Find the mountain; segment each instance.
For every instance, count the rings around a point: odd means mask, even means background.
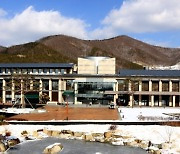
[[[120,36],[108,39],[102,40],[83,40],[63,35],[57,35],[53,36],[49,36],[41,39],[35,42],[19,45],[14,46],[4,49],[0,54],[0,62],[11,62],[9,63],[16,62],[40,62],[38,63],[47,62],[70,62],[77,63],[77,57],[88,56],[105,56],[116,57],[117,68],[132,68],[130,69],[136,68],[136,69],[144,67],[142,66],[160,65],[167,66],[174,65],[180,61],[180,49],[176,48],[166,48],[162,47],[154,46],[132,38],[127,36]]]
[[[6,51],[6,47],[0,46],[0,53],[4,51],[5,49]]]

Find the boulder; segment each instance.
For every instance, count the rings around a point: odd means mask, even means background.
[[[15,139],[10,139],[7,141],[7,145],[10,147],[20,143],[20,140],[17,138],[13,138]]]
[[[168,143],[162,143],[162,149],[169,149],[170,148],[170,144]]]
[[[44,128],[43,131],[43,133],[47,134],[48,133],[48,129],[46,128]]]
[[[72,137],[71,134],[66,134],[60,133],[59,138],[68,139]]]
[[[135,142],[140,143],[143,141],[140,139],[134,139]]]
[[[141,142],[141,144],[140,142],[138,146],[143,149],[147,149],[148,147],[148,143],[144,141]]]
[[[93,134],[85,134],[84,137],[85,140],[88,141],[94,141],[94,139],[92,135]]]
[[[59,131],[52,131],[52,136],[55,137],[59,137],[61,132]]]
[[[85,134],[83,132],[74,132],[74,137],[81,137]]]
[[[21,132],[21,134],[23,137],[27,137],[28,136],[28,132],[25,130]]]
[[[43,153],[46,154],[55,154],[61,152],[63,149],[63,147],[61,143],[55,143],[51,145],[50,145],[44,149]]]
[[[0,140],[0,152],[5,152],[7,150],[7,146],[2,142]]]
[[[113,134],[111,131],[107,131],[109,132],[104,132],[104,137],[107,138],[111,138]]]
[[[104,141],[104,137],[94,137],[95,141],[98,142],[103,143]]]
[[[70,130],[61,130],[61,133],[66,134],[71,134],[73,137],[74,132]]]
[[[37,138],[38,138],[39,134],[37,131],[33,131],[33,136]]]
[[[92,136],[95,137],[104,137],[104,134],[102,133],[92,133]]]
[[[47,134],[50,138],[52,136],[52,132],[54,131],[51,130],[47,130]]]

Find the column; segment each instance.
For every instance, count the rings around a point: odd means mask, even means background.
[[[51,102],[52,100],[52,81],[53,80],[49,79],[49,96]]]
[[[33,80],[30,80],[30,90],[33,90]]]
[[[2,102],[5,103],[6,103],[6,82],[3,78],[3,85],[2,89],[3,87],[2,98]]]
[[[76,81],[74,84],[75,95],[74,100],[74,104],[78,104],[77,98],[78,90],[78,85]]]
[[[11,93],[12,97],[11,100],[14,101],[15,99],[15,84],[13,78],[12,81],[12,86]]]
[[[39,96],[42,95],[43,83],[41,78],[40,80],[39,83],[40,81],[39,90]]]
[[[151,95],[151,105],[153,108],[154,104],[154,95]]]
[[[63,102],[62,97],[62,83],[61,79],[59,79],[58,88],[58,102],[61,103]]]
[[[169,106],[172,107],[172,95],[170,95],[169,100]]]
[[[133,96],[132,95],[128,96],[130,97],[129,106],[131,106],[132,108],[133,104]]]
[[[159,92],[162,92],[162,81],[160,79],[159,84]],[[159,95],[159,106],[162,106],[162,95]]]
[[[117,93],[114,95],[114,100],[115,106],[116,104],[117,106],[116,101],[118,98],[118,93],[117,95],[118,87],[118,82],[114,83],[114,86],[113,91]]]
[[[172,92],[172,81],[170,79],[169,84],[169,92]],[[169,100],[169,106],[172,106],[172,95],[170,95]]]
[[[139,106],[141,106],[142,99],[142,95],[140,93],[139,95]],[[142,81],[139,81],[139,90],[141,93],[142,89]]]
[[[131,88],[131,81],[129,79],[129,85],[128,89],[130,94],[129,95],[129,106],[131,106],[132,108],[133,104],[133,95],[130,93],[132,93]]]
[[[25,103],[24,90],[24,82],[25,81],[21,80],[21,104],[23,109],[25,107]]]
[[[173,95],[173,100],[172,104],[173,102],[173,107],[175,107],[175,102],[176,96]]]
[[[149,106],[154,106],[154,103],[153,105],[154,101],[154,96],[150,96],[152,95],[148,96],[150,97],[149,102]],[[153,91],[152,90],[152,82],[153,81],[149,80],[149,92]],[[152,101],[153,101],[153,102],[152,102]]]

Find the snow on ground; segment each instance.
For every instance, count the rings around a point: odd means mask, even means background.
[[[163,126],[155,125],[146,126],[138,125],[133,126],[129,125],[119,125],[117,128],[117,133],[122,134],[125,136],[133,136],[139,139],[150,141],[155,144],[157,144],[164,143],[168,141],[170,136],[170,141],[172,142],[170,149],[163,152],[165,154],[171,151],[177,151],[172,153],[176,153],[180,152],[180,127]],[[80,132],[87,132],[91,133],[94,132],[103,133],[109,130],[110,125],[71,125],[63,126],[43,125],[6,125],[4,126],[0,126],[0,133],[3,133],[4,131],[8,131],[12,132],[12,135],[17,137],[21,139],[21,132],[25,130],[29,132],[32,132],[39,129],[43,129],[46,128],[52,130],[70,130]]]
[[[180,62],[175,65],[169,66],[155,66],[149,67],[150,69],[159,70],[180,70]]]
[[[170,116],[168,116],[162,113],[167,113],[165,114],[172,113],[179,113],[180,115],[180,108],[173,108],[167,107],[165,108],[161,107],[162,108],[158,107],[157,108],[155,107],[151,108],[149,107],[145,108],[147,107],[144,107],[140,108],[118,108],[119,112],[121,116],[121,117],[125,117],[121,119],[123,120],[122,121],[126,122],[124,121],[141,121],[138,118],[138,116],[143,115],[141,116],[148,117],[156,117],[158,121],[161,117],[165,119],[169,117]]]

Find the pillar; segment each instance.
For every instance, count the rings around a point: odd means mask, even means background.
[[[58,102],[61,103],[63,102],[62,95],[62,83],[61,79],[59,79],[58,88]]]
[[[24,82],[25,81],[21,80],[21,104],[23,109],[25,107],[25,103],[24,90]]]
[[[12,80],[12,84],[11,95],[12,95],[11,99],[12,101],[15,100],[15,85],[14,80]]]
[[[51,102],[52,100],[52,81],[53,80],[49,79],[49,96]]]
[[[172,92],[172,81],[170,79],[169,84],[169,92]]]
[[[134,96],[130,95],[129,106],[131,106],[132,108],[133,104],[133,97]]]
[[[2,89],[3,87],[2,98],[2,102],[5,103],[6,103],[6,82],[3,78],[3,85]]]
[[[154,96],[149,96],[150,100],[149,98],[149,106],[155,106],[153,105],[154,103],[153,104],[154,100]],[[152,90],[152,80],[149,80],[149,92],[153,91]],[[153,101],[153,102],[152,103],[152,101]]]
[[[39,96],[42,95],[43,83],[41,78],[40,80],[39,83],[40,81],[39,90]]]
[[[172,107],[172,95],[170,95],[169,100],[169,106]]]
[[[78,88],[77,82],[75,82],[74,85],[75,95],[74,100],[74,104],[78,104],[77,98]]]
[[[154,104],[154,95],[152,95],[151,98],[151,105],[153,108]]]
[[[173,102],[173,107],[175,107],[175,102],[176,96],[173,96],[173,100],[172,104]]]
[[[30,90],[33,90],[33,80],[30,80]]]
[[[139,90],[141,93],[142,89],[142,81],[139,81]],[[142,99],[142,95],[140,93],[139,98],[139,106],[141,106]]]
[[[139,106],[141,106],[142,99],[142,95],[139,95]]]
[[[159,84],[159,92],[162,92],[162,81],[160,79]],[[162,95],[159,95],[159,106],[162,106]]]

